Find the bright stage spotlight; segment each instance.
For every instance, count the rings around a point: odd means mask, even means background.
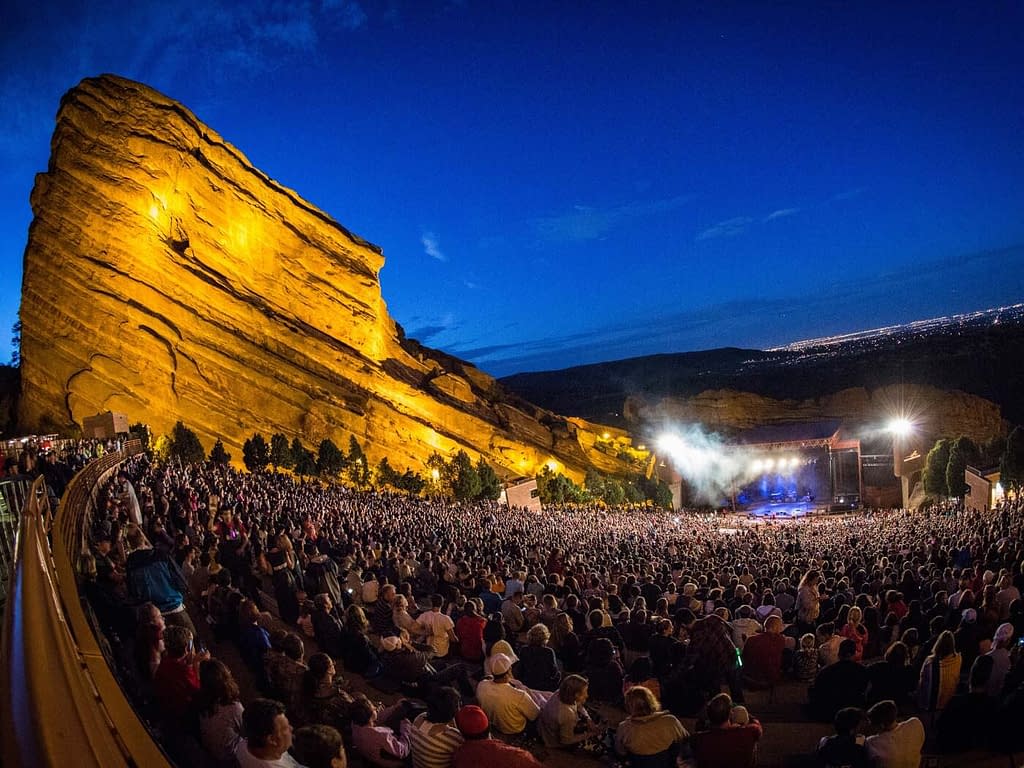
[[[792,457],[789,461],[789,465],[791,468],[795,468],[799,465],[800,461],[797,457]]]
[[[763,468],[763,464],[761,460],[757,459],[752,462],[751,467],[751,471],[755,473],[760,473]]]
[[[897,437],[905,437],[910,435],[914,430],[914,425],[910,420],[904,417],[902,417],[891,420],[887,426],[887,431]]]
[[[771,471],[774,465],[774,460],[769,458],[764,461],[764,471]]]

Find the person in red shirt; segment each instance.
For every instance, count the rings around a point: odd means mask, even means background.
[[[743,725],[732,721],[733,702],[729,695],[722,693],[711,699],[707,706],[707,728],[699,730],[693,737],[692,746],[697,768],[751,768],[755,763],[755,753],[756,745],[764,730],[756,719],[751,718]]]
[[[783,660],[785,641],[783,634],[783,620],[777,616],[769,616],[765,623],[765,631],[750,636],[747,640],[742,653],[744,680],[755,687],[767,687],[775,685],[782,678]]]
[[[483,617],[479,616],[477,606],[474,600],[468,600],[465,607],[465,614],[456,623],[455,632],[459,642],[461,656],[465,659],[471,661],[482,661],[484,657],[484,647],[483,632],[487,622]]]
[[[209,652],[196,653],[193,648],[193,638],[190,630],[179,626],[170,626],[164,630],[164,640],[165,654],[154,676],[153,685],[154,697],[159,704],[163,718],[170,723],[178,723],[189,713],[193,700],[199,689],[198,666],[201,662],[210,658]]]
[[[452,761],[452,768],[481,768],[481,766],[508,768],[540,768],[542,765],[530,752],[491,738],[488,717],[479,706],[469,705],[463,707],[456,713],[455,722],[465,741],[454,753]]]

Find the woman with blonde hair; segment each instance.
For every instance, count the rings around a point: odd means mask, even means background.
[[[553,691],[557,689],[561,678],[554,651],[547,644],[550,633],[545,624],[537,624],[530,629],[527,636],[527,646],[520,649],[516,676],[523,684],[532,689],[542,691]]]
[[[801,633],[813,631],[820,612],[820,603],[819,584],[822,580],[819,572],[813,569],[805,573],[799,584],[796,603],[798,628]]]
[[[538,731],[546,747],[574,747],[582,744],[597,735],[603,728],[591,719],[584,705],[588,697],[588,681],[579,675],[568,675],[560,684],[557,695],[551,696],[542,708],[538,723]]]
[[[839,634],[844,638],[853,640],[856,646],[856,650],[853,660],[860,663],[863,659],[865,646],[868,640],[868,631],[862,620],[863,618],[863,613],[861,608],[855,605],[850,607],[847,616],[847,620]]]
[[[656,696],[645,686],[635,686],[625,694],[625,707],[628,717],[619,724],[615,737],[615,749],[620,756],[631,759],[633,765],[642,765],[646,768],[670,768],[674,766],[683,744],[688,741],[690,735],[675,716],[663,710]]]
[[[918,689],[918,703],[925,711],[934,711],[943,709],[956,692],[961,670],[961,655],[956,651],[954,635],[950,630],[941,632],[935,642],[931,653],[924,661],[920,675]]]

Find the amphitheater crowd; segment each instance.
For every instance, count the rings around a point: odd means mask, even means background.
[[[275,474],[249,474],[214,465],[157,464],[139,455],[108,483],[92,527],[93,555],[84,559],[85,593],[116,651],[130,660],[125,678],[179,763],[218,766],[402,766],[538,766],[535,746],[636,766],[750,766],[763,726],[744,705],[745,693],[795,680],[807,686],[806,719],[834,723],[835,734],[822,741],[814,758],[821,766],[917,766],[928,729],[939,752],[1023,748],[1024,676],[1018,641],[1024,635],[1023,504],[1010,501],[991,513],[973,512],[951,503],[919,511],[892,510],[755,525],[723,517],[640,508],[566,507],[542,513],[329,486]],[[201,647],[204,637],[238,649],[233,669]],[[242,705],[238,680],[249,675],[259,694]],[[698,715],[692,734],[679,720]],[[375,699],[396,697],[387,708]]]

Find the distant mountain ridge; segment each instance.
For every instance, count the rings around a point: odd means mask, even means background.
[[[624,425],[623,406],[628,397],[639,396],[649,399],[691,397],[710,390],[731,390],[752,393],[781,400],[817,398],[851,387],[874,389],[896,384],[915,384],[965,392],[987,399],[1001,407],[1003,418],[1015,423],[1024,423],[1024,303],[1004,307],[830,337],[807,340],[768,350],[723,348],[701,351],[647,356],[551,371],[518,374],[500,379],[503,386],[537,404],[554,411]]]

